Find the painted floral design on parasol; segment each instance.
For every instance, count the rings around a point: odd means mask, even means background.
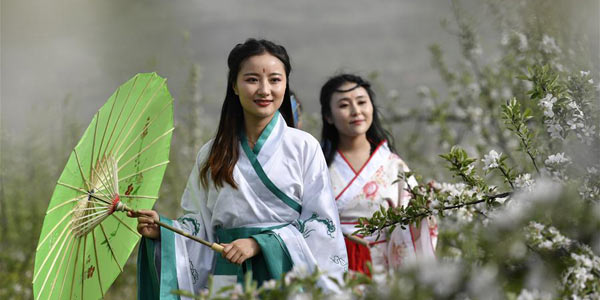
[[[91,123],[72,152],[51,198],[42,229],[36,255],[33,282],[35,299],[97,299],[102,297],[121,271],[140,237],[135,228],[137,221],[115,211],[150,209],[156,200],[167,163],[173,127],[173,100],[167,89],[166,80],[153,73],[137,75],[121,86],[116,91],[95,115]]]

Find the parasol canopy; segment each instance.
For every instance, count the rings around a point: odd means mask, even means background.
[[[156,200],[168,160],[170,144],[173,128],[173,100],[166,86],[166,80],[153,73],[137,75],[119,87],[95,115],[91,123],[72,152],[54,190],[44,221],[36,254],[33,281],[34,298],[39,299],[97,299],[102,297],[121,271],[140,237],[136,229],[137,220],[115,212],[127,207],[133,210],[151,209]]]

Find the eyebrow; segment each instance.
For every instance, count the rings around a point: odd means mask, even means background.
[[[251,72],[247,73],[244,73],[243,76],[260,76],[260,74],[255,72]],[[268,74],[268,76],[283,76],[283,74],[281,73],[275,72],[271,72],[273,73]]]
[[[349,97],[344,97],[337,100],[338,103],[342,101],[351,101],[351,98]],[[366,95],[359,95],[354,98],[356,99],[362,99],[366,98]]]

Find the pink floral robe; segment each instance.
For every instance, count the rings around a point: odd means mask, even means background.
[[[350,235],[356,230],[355,226],[358,222],[358,217],[369,217],[382,206],[386,208],[409,205],[410,194],[407,190],[408,186],[415,187],[417,183],[413,176],[409,177],[407,181],[403,180],[397,181],[402,173],[410,171],[408,167],[400,157],[390,151],[385,140],[377,147],[363,167],[359,170],[354,170],[340,151],[337,152],[329,168],[333,191],[336,198],[341,223],[342,231],[345,235]],[[378,240],[376,236],[360,236],[369,242],[370,259],[375,273],[395,269],[410,261],[425,258],[434,258],[437,239],[437,225],[434,219],[423,219],[420,224],[412,224],[409,228],[403,229],[398,225],[394,231],[381,234]],[[359,255],[348,247],[350,260],[352,255]],[[356,270],[366,273],[360,266]],[[364,257],[364,253],[359,254]]]

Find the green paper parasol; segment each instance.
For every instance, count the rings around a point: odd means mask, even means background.
[[[51,198],[42,229],[36,255],[33,282],[34,298],[39,299],[97,299],[103,297],[124,266],[140,237],[136,230],[137,220],[115,211],[151,209],[156,200],[167,163],[173,127],[173,100],[167,89],[166,80],[155,74],[139,74],[121,86],[98,111],[70,156]]]

